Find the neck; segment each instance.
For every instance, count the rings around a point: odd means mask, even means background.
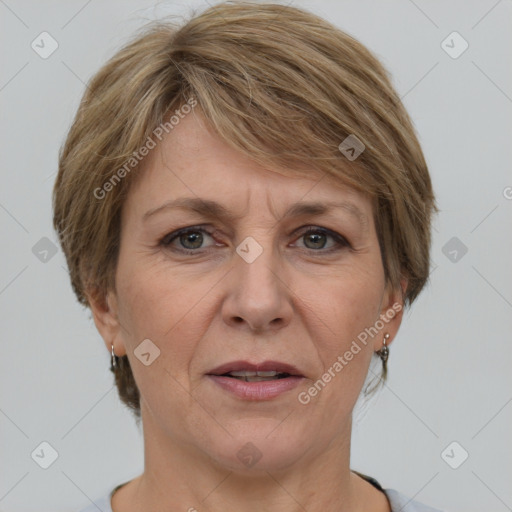
[[[143,474],[125,487],[129,487],[122,500],[116,494],[112,502],[113,511],[150,510],[156,512],[172,510],[221,512],[227,510],[243,510],[247,512],[258,512],[278,509],[282,512],[352,512],[363,510],[368,503],[368,484],[350,472],[350,442],[351,420],[337,437],[318,453],[307,453],[285,469],[258,470],[242,473],[222,467],[194,447],[170,440],[151,420],[151,415],[143,410],[145,469]]]

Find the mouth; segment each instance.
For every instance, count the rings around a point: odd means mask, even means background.
[[[224,364],[208,372],[208,375],[231,377],[248,382],[256,382],[264,380],[276,380],[289,377],[304,377],[300,371],[294,366],[287,363],[276,361],[265,361],[258,363],[253,363],[246,361],[234,361]]]
[[[291,376],[290,374],[285,372],[269,371],[235,371],[222,374],[222,376],[234,378],[240,380],[247,382],[252,382],[271,381],[289,377]]]
[[[219,366],[206,374],[225,391],[245,400],[269,400],[297,386],[305,377],[297,368],[286,363],[271,361],[266,361],[259,363],[252,363],[245,361],[236,361]]]

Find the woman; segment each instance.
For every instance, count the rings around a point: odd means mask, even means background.
[[[399,328],[404,307],[410,306],[427,281],[429,268],[430,222],[435,206],[428,170],[410,120],[379,61],[358,42],[325,21],[305,11],[283,5],[228,3],[214,6],[179,28],[163,23],[154,24],[115,55],[90,82],[61,153],[54,193],[54,224],[67,259],[72,285],[79,301],[91,309],[97,327],[109,351],[120,398],[143,424],[145,459],[144,474],[121,485],[86,509],[118,512],[188,510],[386,512],[434,511],[350,468],[351,415],[374,357],[382,361],[381,384],[385,380],[389,347]]]

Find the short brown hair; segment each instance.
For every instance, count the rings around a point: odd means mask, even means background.
[[[398,289],[401,277],[409,280],[404,300],[408,306],[417,296],[428,279],[432,213],[437,211],[427,166],[411,121],[391,83],[390,76],[376,58],[359,42],[324,20],[304,10],[277,4],[242,2],[225,2],[209,8],[179,27],[168,21],[153,22],[118,52],[91,78],[59,157],[59,170],[54,189],[54,225],[67,260],[73,289],[80,303],[88,305],[88,296],[105,297],[109,290],[115,290],[115,272],[119,248],[121,208],[140,165],[136,161],[131,172],[125,166],[166,118],[193,98],[209,124],[226,142],[259,163],[302,173],[305,166],[332,175],[342,182],[370,194],[374,201],[374,216],[387,283]],[[115,375],[120,397],[140,417],[139,393],[126,355]],[[365,148],[355,160],[339,147],[350,136]]]

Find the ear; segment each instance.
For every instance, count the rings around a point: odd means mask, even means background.
[[[120,357],[126,354],[126,350],[121,335],[121,327],[118,317],[118,308],[117,299],[115,293],[110,291],[105,295],[95,290],[91,290],[86,293],[87,297],[96,327],[102,337],[107,348],[110,354],[113,343],[115,354]]]
[[[389,346],[395,337],[398,331],[402,321],[405,302],[404,299],[408,284],[407,278],[400,279],[400,288],[394,288],[389,283],[385,290],[382,301],[379,319],[384,325],[379,334],[374,337],[374,350],[376,351],[381,349],[383,345],[383,339],[386,334],[390,335],[385,345]]]

